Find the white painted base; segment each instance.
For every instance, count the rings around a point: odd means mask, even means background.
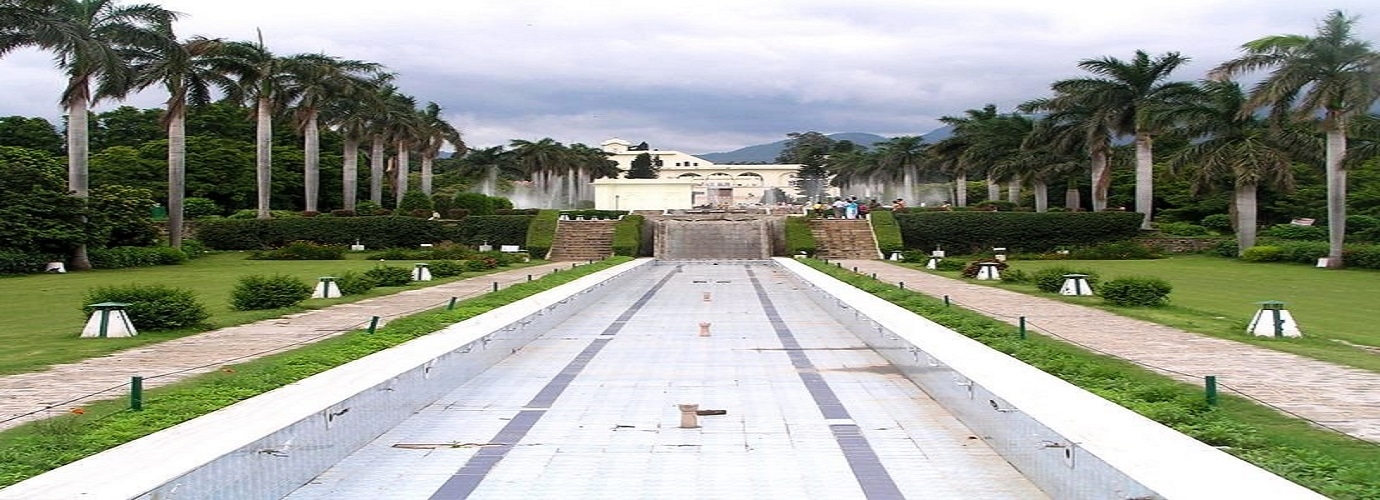
[[[1064,281],[1059,293],[1062,295],[1075,296],[1090,296],[1094,295],[1092,288],[1085,278],[1069,278]]]
[[[928,269],[933,270],[937,269],[937,264],[940,259],[933,257],[928,260],[926,267]]]
[[[342,295],[338,287],[334,281],[320,281],[316,286],[312,296],[312,298],[334,298],[341,297]]]
[[[45,272],[54,273],[66,273],[65,264],[62,262],[48,262],[45,268]]]
[[[412,279],[415,281],[428,281],[432,280],[432,276],[428,268],[424,265],[420,265],[415,267],[412,273]]]
[[[980,269],[977,275],[976,279],[981,280],[1000,280],[1000,273],[998,267],[995,265],[985,265],[980,267]]]
[[[1252,319],[1246,331],[1254,336],[1267,337],[1275,337],[1274,317],[1272,310],[1259,310]],[[1279,315],[1281,335],[1285,337],[1303,337],[1295,321],[1287,310],[1279,310]]]
[[[80,338],[100,338],[102,318],[104,314],[106,323],[105,338],[132,337],[137,335],[137,331],[129,320],[126,312],[122,310],[98,311],[94,312],[86,324],[81,334]]]

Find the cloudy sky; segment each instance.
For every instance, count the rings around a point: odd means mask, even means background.
[[[617,0],[332,0],[152,0],[184,15],[177,25],[179,34],[250,40],[260,28],[266,44],[277,54],[315,52],[381,63],[399,74],[400,89],[423,102],[436,101],[473,146],[501,145],[512,139],[552,139],[596,145],[611,136],[692,153],[718,152],[781,139],[791,131],[868,132],[886,136],[923,134],[940,126],[936,118],[993,103],[1005,112],[1025,100],[1046,96],[1051,81],[1079,76],[1078,60],[1107,56],[1129,59],[1138,48],[1156,55],[1174,50],[1192,59],[1174,77],[1194,81],[1219,62],[1237,56],[1242,42],[1273,34],[1310,34],[1331,8],[1361,16],[1358,34],[1380,45],[1380,4],[1372,0],[1334,0],[1326,4],[1288,0],[1162,0],[1147,2],[992,0],[692,0],[623,1]],[[63,80],[48,54],[20,50],[0,59],[0,115],[60,117],[56,102]],[[149,92],[126,101],[140,107],[158,107],[164,97]]]

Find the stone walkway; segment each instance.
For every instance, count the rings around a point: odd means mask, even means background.
[[[495,281],[503,287],[571,267],[570,263],[561,262],[521,268],[355,302],[213,331],[122,351],[105,356],[56,366],[49,370],[0,377],[0,431],[26,422],[65,413],[92,401],[126,397],[130,380],[135,376],[145,377],[144,388],[163,386],[196,375],[221,369],[225,365],[235,364],[367,326],[374,315],[380,317],[380,327],[388,320],[443,306],[453,297],[462,299],[490,292]]]
[[[1380,442],[1380,374],[1242,343],[1192,333],[1091,308],[943,277],[878,261],[844,260],[842,266],[887,282],[904,282],[906,287],[935,297],[949,296],[953,302],[1015,325],[1025,316],[1031,332],[1051,334],[1092,349],[1140,364],[1176,379],[1202,385],[1204,376],[1215,374],[1222,392],[1235,392],[1358,438]]]

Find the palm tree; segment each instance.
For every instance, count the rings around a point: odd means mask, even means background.
[[[369,128],[373,118],[372,113],[379,105],[380,89],[394,77],[391,73],[380,73],[367,82],[351,82],[343,91],[342,98],[331,100],[323,112],[327,123],[336,129],[342,138],[342,173],[343,209],[352,211],[356,209],[358,194],[358,156],[361,142],[370,135]],[[379,171],[381,176],[382,169],[381,164]]]
[[[421,151],[421,191],[430,197],[432,191],[433,169],[433,161],[438,156],[441,149],[447,143],[455,148],[454,156],[464,155],[465,147],[460,131],[441,117],[441,107],[434,102],[430,102],[420,113]]]
[[[1067,152],[1080,147],[1086,152],[1089,165],[1091,206],[1093,211],[1101,211],[1107,208],[1110,183],[1110,160],[1112,152],[1111,136],[1103,112],[1070,99],[1046,98],[1029,101],[1018,107],[1023,112],[1040,111],[1048,112],[1041,121],[1041,126],[1033,132],[1031,139],[1049,143],[1057,151]]]
[[[1293,189],[1292,164],[1300,145],[1312,142],[1305,135],[1297,133],[1292,127],[1273,127],[1253,113],[1242,113],[1247,107],[1248,98],[1238,83],[1228,80],[1204,82],[1202,97],[1196,102],[1176,110],[1174,114],[1183,134],[1199,140],[1171,156],[1169,165],[1172,171],[1187,171],[1191,177],[1194,194],[1207,190],[1221,180],[1231,180],[1233,187],[1233,211],[1236,217],[1233,224],[1237,232],[1238,252],[1243,252],[1255,244],[1257,225],[1257,187],[1263,184],[1286,190]]]
[[[161,83],[168,92],[164,122],[168,136],[167,166],[168,176],[168,213],[169,245],[175,248],[180,247],[182,238],[186,166],[186,135],[185,124],[188,104],[201,105],[211,102],[211,88],[216,88],[227,94],[233,94],[235,90],[234,82],[228,78],[217,57],[225,45],[221,40],[196,37],[179,44],[169,44],[157,50],[143,52],[137,56],[133,65],[138,78],[136,85],[141,88]]]
[[[557,178],[569,162],[570,156],[569,150],[562,144],[550,138],[544,138],[534,142],[526,140],[517,139],[510,141],[511,153],[514,161],[529,177],[539,192],[549,196],[552,186],[552,180]],[[556,200],[543,200],[543,203],[552,203]]]
[[[386,114],[383,118],[385,135],[394,145],[395,158],[394,183],[395,206],[400,206],[404,196],[409,189],[410,155],[413,147],[419,143],[422,133],[421,117],[416,108],[416,101],[414,97],[399,93],[390,94],[385,107]]]
[[[116,5],[114,0],[48,0],[24,2],[9,1],[0,6],[0,25],[6,26],[0,34],[0,56],[21,47],[33,47],[57,53],[58,66],[67,73],[68,82],[59,102],[66,108],[69,176],[69,188],[79,199],[88,197],[88,161],[89,157],[88,108],[102,98],[123,98],[135,85],[135,76],[129,65],[130,52],[141,49],[152,50],[175,42],[171,26],[177,14],[152,4]],[[90,269],[85,244],[76,247],[70,265],[75,270]]]
[[[1193,90],[1192,84],[1187,82],[1164,82],[1173,71],[1189,59],[1176,52],[1170,52],[1154,58],[1139,49],[1132,60],[1125,61],[1112,57],[1082,60],[1079,67],[1099,77],[1062,80],[1051,85],[1056,94],[1055,108],[1075,104],[1092,108],[1106,120],[1105,124],[1114,134],[1134,136],[1136,155],[1136,210],[1144,215],[1141,228],[1150,229],[1153,200],[1153,137],[1164,125],[1155,110],[1171,106],[1187,97]]]
[[[877,144],[876,149],[878,167],[892,177],[901,179],[902,191],[900,198],[913,199],[916,192],[915,186],[918,181],[919,171],[924,164],[925,150],[928,146],[922,136],[899,136]]]
[[[351,98],[356,89],[367,86],[371,79],[382,70],[382,66],[376,63],[342,59],[322,54],[299,55],[283,61],[288,89],[286,93],[295,97],[295,111],[296,125],[304,137],[304,177],[305,211],[316,212],[319,195],[319,117],[322,109],[333,100]]]
[[[1356,19],[1334,10],[1318,25],[1316,36],[1296,35],[1273,35],[1247,42],[1242,47],[1245,55],[1223,63],[1214,69],[1211,76],[1221,78],[1259,70],[1271,70],[1270,74],[1253,87],[1243,114],[1261,106],[1270,106],[1274,118],[1282,120],[1289,117],[1298,122],[1317,123],[1326,137],[1326,157],[1327,201],[1329,240],[1328,268],[1343,267],[1342,251],[1345,235],[1346,201],[1346,174],[1345,163],[1348,125],[1356,115],[1365,113],[1380,95],[1380,54],[1373,50],[1368,41],[1358,39],[1353,32]]]
[[[261,219],[270,218],[272,141],[272,116],[290,97],[283,94],[287,89],[287,75],[282,68],[288,63],[286,59],[275,55],[264,45],[261,32],[256,42],[232,42],[226,45],[227,56],[233,60],[238,70],[236,76],[240,90],[253,104],[256,116],[256,159],[257,217]]]

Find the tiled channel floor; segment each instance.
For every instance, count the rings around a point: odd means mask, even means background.
[[[613,291],[596,307],[588,308],[475,379],[462,386],[292,493],[288,499],[421,498],[927,498],[1047,498],[1044,494],[908,380],[819,309],[776,268],[762,263],[723,262],[678,265],[667,263]],[[680,404],[698,404],[700,410],[724,410],[726,414],[697,416],[698,428],[682,428]]]

